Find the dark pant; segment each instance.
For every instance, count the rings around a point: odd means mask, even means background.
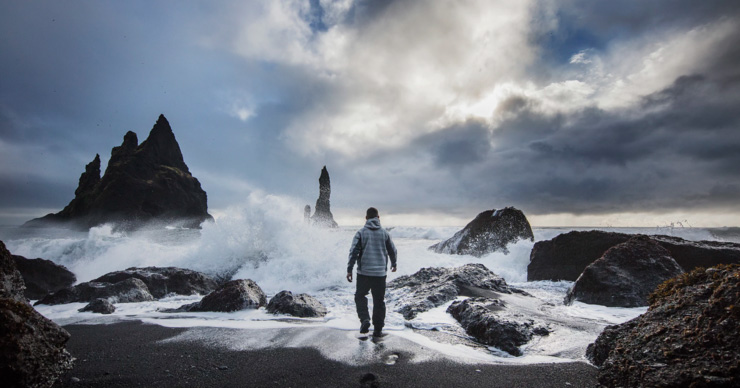
[[[383,329],[386,312],[386,308],[384,299],[386,287],[386,276],[379,277],[377,276],[368,276],[357,274],[357,280],[355,298],[357,313],[360,321],[370,320],[368,309],[368,303],[367,296],[369,290],[372,294],[373,302],[373,309],[372,322],[375,330]]]

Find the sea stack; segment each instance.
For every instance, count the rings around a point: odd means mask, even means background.
[[[330,210],[330,202],[331,188],[329,175],[325,165],[322,169],[319,181],[319,196],[316,202],[314,215],[311,218],[312,224],[321,226],[335,228],[339,225],[334,221],[333,216]]]
[[[134,229],[148,222],[161,222],[188,227],[197,227],[204,221],[212,218],[207,211],[207,196],[200,183],[189,171],[169,123],[161,114],[146,140],[139,145],[136,133],[130,131],[125,134],[122,145],[112,148],[110,160],[104,175],[100,178],[100,158],[98,154],[86,167],[85,172],[81,175],[75,197],[62,211],[29,221],[23,226],[45,226],[51,224],[86,229],[106,223],[115,223],[119,228]]]

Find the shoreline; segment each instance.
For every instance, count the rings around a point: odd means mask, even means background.
[[[236,349],[223,346],[218,329],[198,329],[199,341],[186,339],[195,328],[171,328],[134,321],[108,324],[63,326],[72,336],[66,347],[76,359],[74,368],[61,376],[54,387],[127,387],[138,386],[219,387],[223,386],[280,387],[421,387],[439,386],[494,387],[590,387],[596,385],[597,368],[584,362],[518,365],[457,363],[449,360],[439,360],[416,362],[410,361],[411,355],[401,351],[393,351],[382,342],[357,340],[357,348],[371,348],[371,358],[361,365],[353,365],[325,358],[318,349],[306,347],[262,347],[258,349]],[[236,338],[250,329],[230,329],[229,340]],[[383,339],[398,344],[399,340],[390,334]]]

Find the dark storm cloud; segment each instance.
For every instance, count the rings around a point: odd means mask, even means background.
[[[638,117],[632,119],[597,109],[586,109],[568,116],[551,116],[532,110],[521,111],[513,118],[503,122],[493,136],[495,147],[492,157],[482,164],[478,172],[496,178],[497,184],[480,188],[494,196],[517,202],[537,212],[605,212],[683,208],[719,208],[738,205],[740,174],[738,152],[740,148],[740,120],[736,107],[740,105],[740,85],[729,86],[723,79],[711,80],[701,75],[678,78],[672,86],[645,98],[644,111],[631,112]],[[653,111],[654,105],[659,104],[661,109]]]
[[[429,150],[434,159],[435,164],[439,167],[448,167],[457,168],[484,160],[490,149],[490,134],[488,124],[482,120],[470,119],[464,122],[459,123],[419,138],[414,146]]]

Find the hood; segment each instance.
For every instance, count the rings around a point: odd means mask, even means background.
[[[367,220],[365,226],[367,228],[374,230],[380,229],[381,227],[380,223],[379,218],[375,217],[377,218],[372,218]]]

